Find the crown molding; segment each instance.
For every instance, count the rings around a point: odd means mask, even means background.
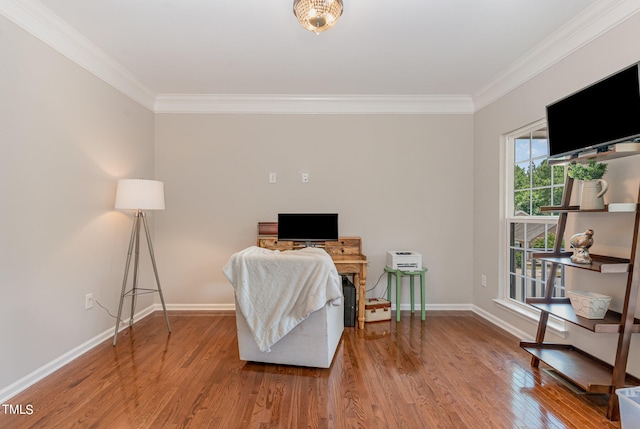
[[[440,96],[418,95],[377,96],[373,95],[354,96],[324,95],[275,95],[155,94],[128,71],[85,37],[36,0],[0,0],[0,14],[151,111],[159,113],[226,113],[341,114],[471,114],[480,110],[545,70],[586,44],[640,11],[640,3],[636,0],[600,0],[589,6],[586,10],[494,78],[473,95],[444,95]]]
[[[138,81],[131,73],[110,57],[80,33],[37,1],[33,0],[0,0],[0,14],[51,47],[56,50],[146,108],[152,111],[155,100],[155,94]]]
[[[480,110],[547,69],[580,48],[640,11],[640,3],[636,0],[601,0],[594,3],[583,12],[572,20],[498,75],[473,95],[473,99],[476,111]]]
[[[160,113],[215,113],[238,114],[472,114],[474,110],[473,102],[470,96],[396,96],[350,95],[346,96],[334,95],[225,95],[205,94],[201,95],[179,94],[160,94],[156,97],[155,112]]]
[[[290,95],[223,95],[155,94],[147,88],[132,74],[76,30],[36,0],[0,0],[0,14],[11,21],[146,108],[155,112],[168,113],[265,113],[308,114],[317,113],[332,114],[358,113],[431,114],[471,114],[474,110],[471,96],[378,96]]]

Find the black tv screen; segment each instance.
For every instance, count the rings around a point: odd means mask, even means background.
[[[338,213],[280,213],[278,216],[278,239],[289,241],[334,241],[338,240]]]
[[[635,64],[571,95],[547,106],[548,139],[550,156],[555,157],[574,154],[581,151],[600,147],[632,139],[640,136],[640,101],[639,64]]]

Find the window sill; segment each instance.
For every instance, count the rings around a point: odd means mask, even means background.
[[[494,299],[493,301],[499,306],[511,313],[525,320],[537,325],[540,317],[541,311],[533,307],[526,304],[521,304],[509,299]],[[550,314],[547,325],[547,332],[562,338],[567,338],[568,334],[564,321]]]

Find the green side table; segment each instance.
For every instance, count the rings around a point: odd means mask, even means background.
[[[391,303],[392,281],[392,274],[396,279],[396,320],[400,322],[400,310],[402,278],[406,276],[410,277],[410,291],[411,313],[415,313],[414,304],[414,276],[420,276],[421,304],[421,320],[426,320],[425,301],[426,293],[425,274],[428,268],[424,268],[420,270],[406,271],[394,269],[386,266],[384,269],[388,276],[387,294]]]

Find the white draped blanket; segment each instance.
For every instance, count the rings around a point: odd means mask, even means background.
[[[330,256],[322,249],[309,247],[298,250],[285,251],[271,250],[253,246],[232,255],[223,269],[225,275],[234,287],[237,302],[261,351],[268,352],[273,345],[312,313],[331,303],[339,305],[342,294],[340,277]]]

